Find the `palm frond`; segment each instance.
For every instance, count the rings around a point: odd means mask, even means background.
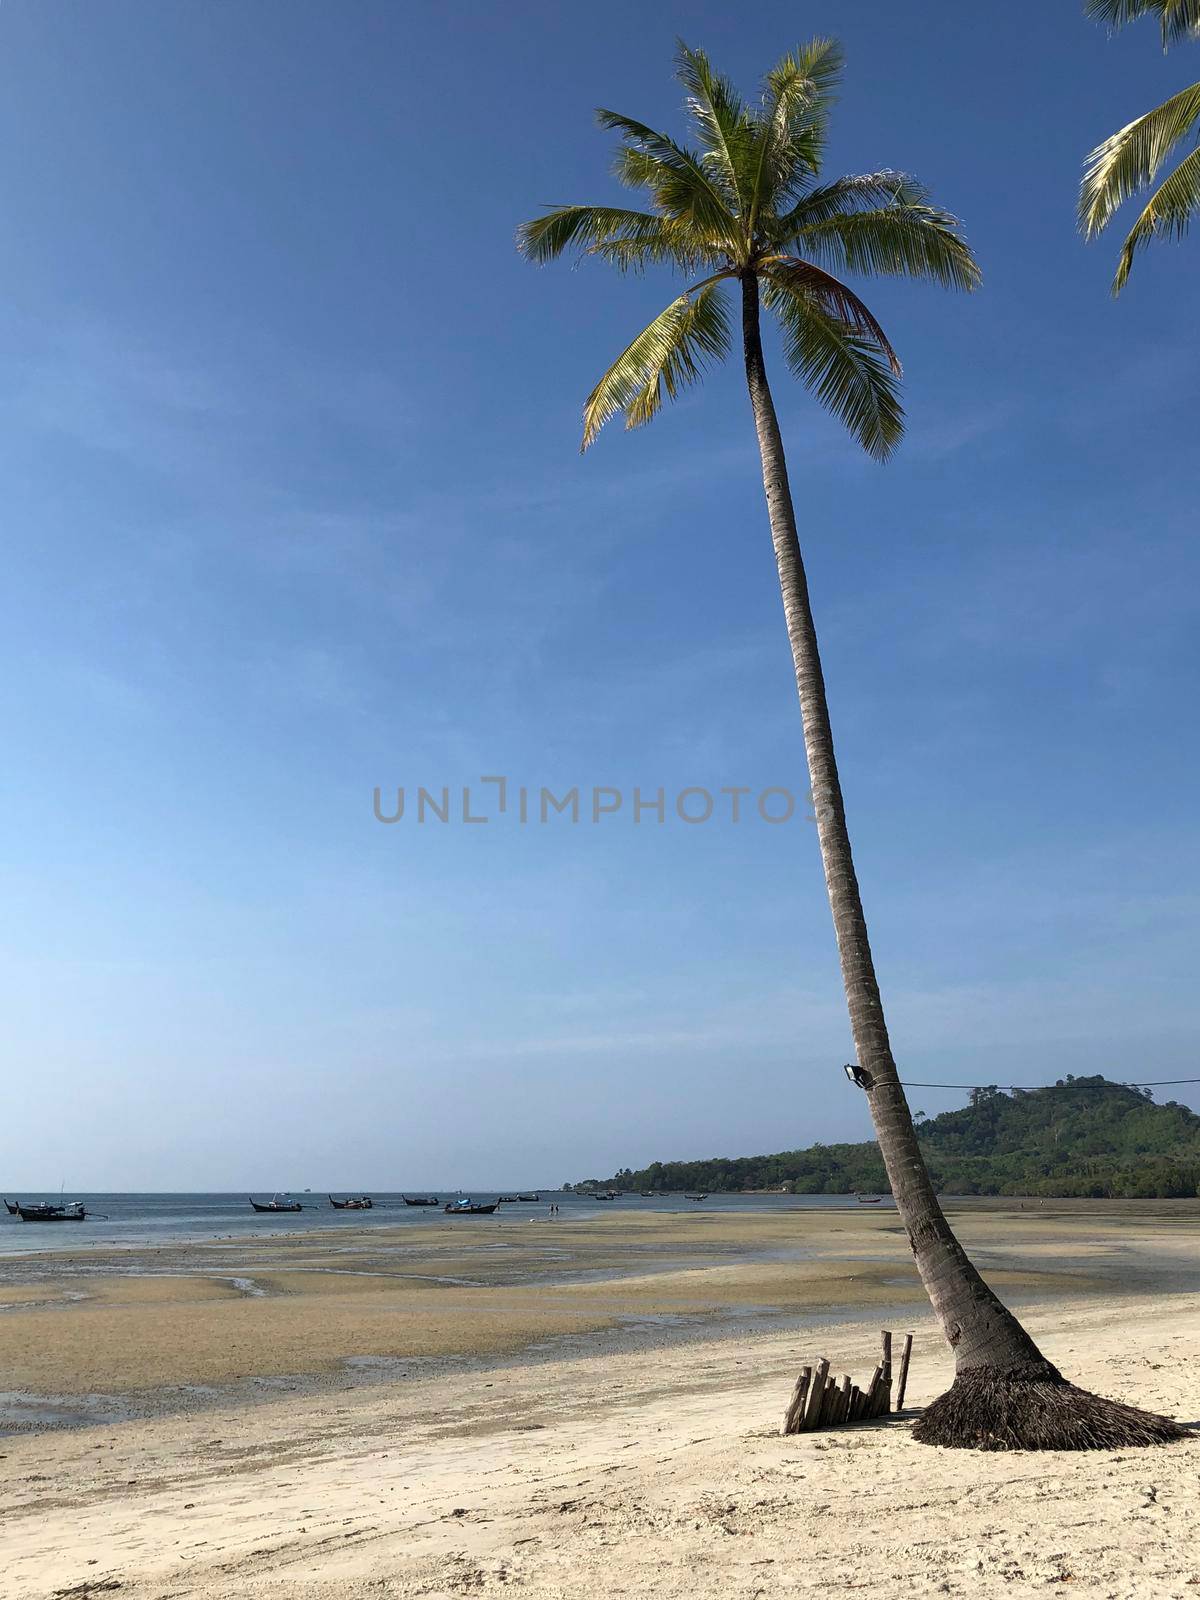
[[[833,210],[826,195],[815,208],[823,214],[810,221],[803,201],[792,211],[792,228],[786,242],[804,255],[836,270],[875,276],[898,275],[929,279],[945,287],[969,291],[977,287],[981,278],[979,267],[955,217],[929,204],[922,190],[905,179],[891,203],[864,210]]]
[[[811,262],[790,257],[768,257],[763,264],[763,272],[773,286],[795,297],[818,304],[853,332],[869,339],[886,359],[895,376],[901,375],[900,363],[882,327],[863,300],[844,283]]]
[[[582,449],[586,451],[605,422],[618,411],[624,411],[629,429],[650,421],[667,398],[674,398],[685,387],[699,380],[708,362],[722,359],[728,352],[731,340],[728,310],[719,281],[731,275],[723,272],[685,292],[664,309],[632,342],[605,373],[585,403]]]
[[[1173,44],[1200,34],[1200,0],[1088,0],[1084,13],[1090,18],[1109,23],[1112,28],[1117,29],[1145,15],[1157,15],[1160,19],[1164,50]]]
[[[1155,237],[1182,238],[1187,232],[1192,216],[1200,211],[1200,150],[1193,150],[1154,193],[1124,241],[1112,287],[1114,294],[1119,294],[1128,279],[1135,254]]]
[[[601,126],[621,134],[625,148],[619,153],[615,169],[624,182],[651,189],[660,208],[680,220],[689,220],[706,233],[731,235],[737,232],[734,213],[713,176],[705,170],[702,159],[695,153],[680,146],[664,134],[624,115],[602,108],[595,113]]]
[[[868,453],[882,461],[892,452],[903,434],[904,415],[898,392],[899,361],[876,320],[858,298],[842,284],[833,289],[807,273],[782,269],[773,264],[764,269],[763,300],[779,319],[784,335],[785,356],[791,370],[846,427]]]
[[[599,256],[623,270],[640,272],[650,265],[664,265],[692,275],[698,268],[723,261],[723,253],[710,247],[689,224],[649,213],[610,207],[567,206],[551,208],[544,216],[521,225],[517,231],[517,247],[529,260],[546,263],[574,247],[581,256]]]
[[[801,223],[822,221],[826,218],[897,203],[909,203],[924,196],[925,192],[905,173],[888,169],[871,173],[843,176],[826,184],[810,188],[790,209],[776,214],[769,227],[771,237],[782,245],[792,238]]]
[[[621,208],[575,205],[551,207],[543,216],[520,225],[517,231],[518,250],[528,259],[541,263],[555,259],[573,246],[587,253],[601,243],[619,240],[635,243],[653,244],[661,240],[664,233],[664,219],[654,214]]]
[[[827,132],[829,114],[845,61],[840,45],[832,39],[815,38],[782,58],[766,76],[751,201],[751,219],[767,209],[778,209],[780,201],[791,198],[818,173]]]
[[[676,272],[692,276],[700,269],[723,267],[726,258],[724,250],[697,239],[693,230],[683,226],[675,226],[667,219],[660,234],[646,238],[605,238],[590,246],[585,253],[605,260],[622,272],[643,273],[649,266],[665,266]]]
[[[1150,184],[1174,148],[1184,139],[1200,131],[1200,83],[1189,86],[1118,131],[1091,152],[1086,160],[1079,201],[1080,223],[1088,238],[1101,232],[1119,206],[1136,191]]]
[[[739,96],[728,78],[714,71],[705,52],[691,48],[680,39],[677,43],[676,76],[687,92],[689,112],[697,128],[705,156],[704,165],[714,176],[732,208],[740,211],[745,203],[748,174],[747,159],[753,147],[754,127]]]

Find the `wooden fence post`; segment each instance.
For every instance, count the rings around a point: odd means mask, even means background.
[[[812,1375],[812,1367],[803,1367],[794,1388],[791,1400],[786,1411],[782,1431],[785,1435],[797,1432],[804,1413],[804,1406]]]
[[[822,1427],[836,1420],[834,1400],[836,1393],[836,1385],[834,1380],[827,1377],[825,1381],[820,1410],[818,1414],[816,1426]]]
[[[829,1366],[828,1360],[821,1360],[818,1364],[808,1394],[802,1427],[807,1430],[819,1426],[825,1387]]]
[[[911,1353],[913,1341],[913,1336],[910,1332],[905,1339],[900,1365],[896,1406],[897,1414],[903,1409]]]
[[[879,1415],[880,1398],[882,1386],[882,1365],[877,1365],[874,1371],[867,1392],[867,1402],[864,1415],[869,1418],[873,1418]]]
[[[849,1420],[852,1389],[852,1381],[849,1374],[844,1374],[842,1378],[838,1401],[837,1414],[837,1422],[843,1423]]]
[[[890,1330],[882,1330],[882,1386],[883,1398],[881,1408],[881,1414],[889,1414],[891,1407],[892,1360],[892,1334]]]

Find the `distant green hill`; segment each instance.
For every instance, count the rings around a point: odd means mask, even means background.
[[[1191,1197],[1200,1193],[1200,1117],[1174,1101],[1156,1105],[1150,1093],[1096,1077],[1065,1078],[1052,1087],[1006,1093],[992,1086],[973,1090],[969,1106],[928,1119],[917,1113],[919,1135],[937,1188],[948,1193],[1096,1197]],[[656,1162],[638,1172],[625,1168],[609,1178],[578,1185],[661,1192],[698,1189],[714,1192],[787,1187],[798,1193],[884,1192],[888,1187],[877,1145],[872,1143],[823,1145],[769,1155],[689,1161]]]

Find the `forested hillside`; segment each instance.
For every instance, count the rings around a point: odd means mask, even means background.
[[[1191,1197],[1200,1192],[1200,1116],[1172,1101],[1156,1105],[1150,1093],[1096,1077],[1065,1078],[1052,1087],[1007,1093],[991,1086],[973,1090],[968,1106],[930,1119],[915,1111],[920,1138],[937,1188],[949,1193],[1113,1197]],[[609,1178],[578,1185],[661,1192],[695,1189],[714,1191],[788,1188],[798,1193],[884,1192],[886,1179],[876,1144],[872,1143],[821,1145],[768,1155],[654,1163],[642,1170],[623,1169]]]

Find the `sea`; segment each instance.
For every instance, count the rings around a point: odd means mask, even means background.
[[[403,1194],[372,1191],[373,1209],[365,1211],[336,1210],[327,1194],[307,1191],[278,1196],[282,1199],[300,1201],[303,1211],[271,1215],[255,1213],[246,1193],[114,1193],[1,1191],[11,1202],[80,1201],[89,1215],[83,1223],[26,1223],[6,1212],[0,1215],[0,1255],[59,1249],[156,1245],[311,1232],[338,1228],[457,1227],[462,1219],[445,1216],[440,1204],[465,1198],[490,1203],[499,1198],[496,1190],[447,1188],[420,1192],[438,1195],[439,1207],[407,1207]],[[678,1193],[648,1197],[627,1193],[612,1201],[599,1201],[589,1195],[542,1189],[537,1202],[503,1202],[494,1216],[505,1219],[549,1216],[553,1204],[562,1220],[633,1211],[663,1213],[729,1212],[748,1213],[859,1209],[854,1195],[712,1194],[697,1203]],[[892,1209],[890,1196],[871,1210]],[[253,1196],[262,1203],[273,1197],[266,1192]]]

